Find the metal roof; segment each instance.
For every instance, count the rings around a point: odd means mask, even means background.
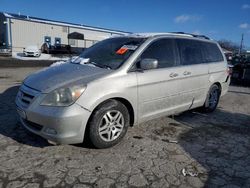
[[[95,31],[108,32],[116,34],[128,34],[132,32],[128,32],[117,30],[107,29],[99,27],[87,26],[89,25],[76,24],[67,22],[57,21],[46,19],[34,17],[26,15],[15,14],[11,13],[0,12],[1,13],[6,17],[8,18],[15,19],[23,20],[28,21],[38,22],[40,23],[51,24],[63,26],[73,27],[83,29],[93,30]]]

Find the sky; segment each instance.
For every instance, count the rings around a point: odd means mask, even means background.
[[[241,35],[244,34],[244,45],[250,50],[250,0],[163,0],[88,0],[39,0],[0,0],[0,12],[20,13],[25,15],[61,21],[69,22],[93,26],[132,32],[167,32],[180,31],[206,35],[216,40],[227,39],[239,44],[241,39]]]

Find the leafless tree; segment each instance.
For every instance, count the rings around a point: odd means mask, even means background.
[[[237,52],[239,51],[239,47],[240,47],[238,44],[231,41],[230,40],[222,39],[223,40],[219,40],[218,42],[222,48],[223,48],[230,51]]]

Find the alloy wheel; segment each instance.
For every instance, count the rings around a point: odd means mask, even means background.
[[[120,111],[116,110],[110,110],[112,111],[107,111],[102,118],[101,122],[100,123],[98,131],[101,138],[103,140],[107,142],[109,142],[113,141],[118,138],[122,131],[125,123],[123,115]]]

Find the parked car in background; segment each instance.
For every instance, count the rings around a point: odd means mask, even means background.
[[[106,148],[117,144],[125,135],[129,126],[160,117],[178,113],[195,108],[200,107],[206,112],[211,112],[215,110],[221,96],[227,92],[229,86],[230,78],[226,59],[218,43],[204,36],[188,34],[166,33],[164,34],[139,34],[110,38],[100,42],[87,49],[73,62],[51,67],[28,76],[24,81],[20,88],[16,98],[16,103],[21,122],[26,129],[47,139],[58,143],[65,144],[82,143],[86,135],[97,148]]]
[[[28,46],[23,49],[23,52],[24,56],[40,57],[41,53],[41,51],[37,46],[34,45]]]
[[[71,52],[71,47],[70,45],[62,44],[58,44],[52,45],[46,42],[41,46],[41,49],[42,53],[52,54],[55,53],[70,54]]]

